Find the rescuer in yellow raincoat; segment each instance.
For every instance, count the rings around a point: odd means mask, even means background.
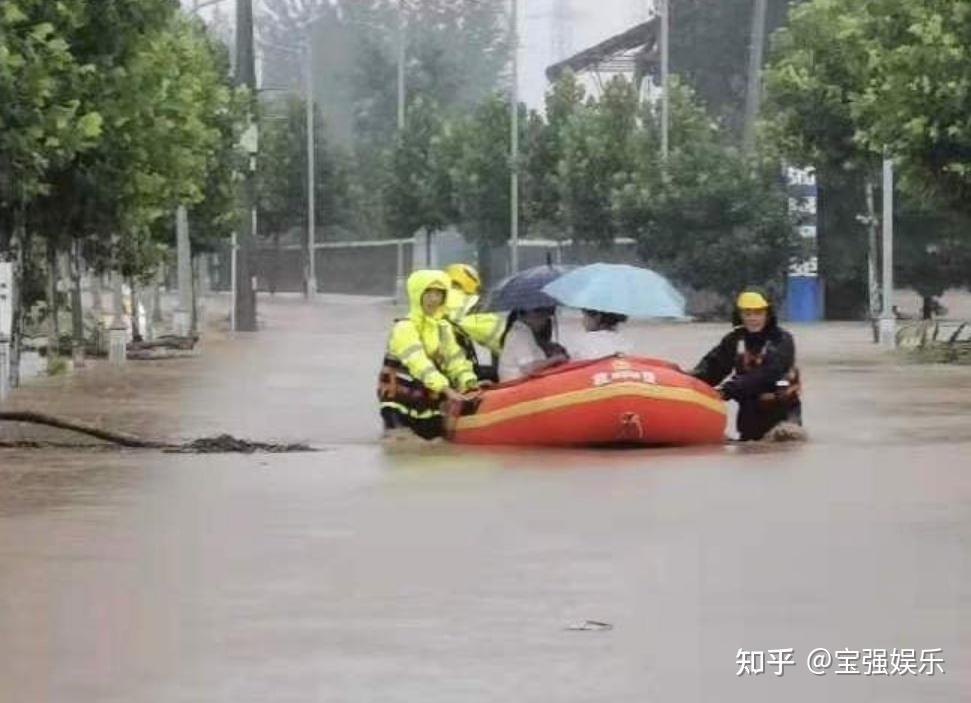
[[[475,311],[480,299],[481,280],[477,270],[472,265],[456,263],[446,267],[445,272],[451,280],[451,284],[446,303],[448,320],[456,327],[457,340],[473,363],[478,377],[484,380],[497,380],[495,369],[495,361],[501,351],[505,322],[501,316],[493,313],[485,313]],[[494,357],[491,365],[480,364],[475,348],[476,343],[489,350]]]
[[[443,400],[465,400],[462,394],[478,388],[478,381],[471,362],[457,341],[453,325],[446,318],[446,300],[451,284],[450,278],[443,271],[417,270],[408,277],[407,287],[410,309],[407,317],[396,321],[391,331],[378,383],[380,410],[386,431],[406,427],[427,440],[443,435],[443,422],[441,404]]]

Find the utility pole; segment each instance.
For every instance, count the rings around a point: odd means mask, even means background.
[[[894,185],[893,160],[885,155],[883,162],[883,213],[882,222],[883,244],[882,276],[883,284],[883,306],[880,322],[880,345],[891,349],[895,347],[895,315],[893,309],[893,296],[894,292],[893,273],[893,197]]]
[[[308,261],[306,271],[305,297],[312,300],[316,296],[317,290],[315,251],[315,135],[314,95],[312,75],[313,57],[312,22],[307,24],[307,32],[305,48],[305,91],[307,151],[307,253]]]
[[[661,113],[661,149],[662,161],[667,162],[669,151],[670,107],[669,72],[670,74],[669,59],[670,0],[658,0],[660,11],[660,41],[662,96]]]
[[[754,148],[755,140],[755,124],[759,109],[761,90],[761,71],[765,38],[767,7],[767,0],[754,0],[750,40],[750,48],[744,121],[743,146],[745,153],[751,153]]]
[[[510,25],[510,35],[512,58],[512,71],[510,91],[510,207],[510,261],[512,274],[518,272],[519,208],[519,187],[518,176],[519,162],[518,107],[518,51],[519,47],[518,28],[518,0],[511,0]]]
[[[257,331],[256,298],[252,270],[255,229],[255,144],[253,144],[249,167],[245,173],[241,196],[242,216],[239,229],[239,254],[237,264],[237,285],[235,322],[237,331]],[[252,0],[237,0],[236,45],[236,84],[249,88],[251,100],[256,101],[255,59],[253,29],[253,15]],[[251,126],[252,131],[256,129],[255,120]]]
[[[397,55],[397,126],[399,133],[404,129],[406,116],[405,108],[406,104],[405,79],[406,44],[406,26],[404,14],[404,0],[398,0],[398,38]]]

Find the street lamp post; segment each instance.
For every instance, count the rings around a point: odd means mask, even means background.
[[[316,297],[317,287],[315,252],[315,139],[314,98],[312,78],[313,51],[312,32],[313,20],[307,23],[306,42],[304,49],[305,59],[305,88],[306,132],[307,142],[306,146],[307,156],[307,222],[308,234],[307,239],[308,255],[307,277],[305,293],[306,297],[311,300]]]
[[[659,0],[660,18],[660,47],[662,95],[661,112],[661,153],[663,162],[667,160],[669,151],[670,101],[669,78],[669,30],[670,26],[669,9],[670,11],[669,0]]]
[[[243,214],[240,223],[238,241],[236,307],[236,329],[243,332],[257,331],[257,309],[254,277],[252,273],[254,241],[256,230],[256,157],[258,129],[255,121],[248,131],[247,140],[250,153],[249,163],[244,175],[241,203]],[[255,57],[253,29],[253,0],[236,0],[237,21],[236,26],[236,83],[248,88],[253,97],[256,93]]]
[[[307,210],[306,265],[304,269],[304,296],[311,300],[317,295],[317,286],[315,252],[316,247],[315,234],[316,225],[315,220],[315,155],[315,123],[312,68],[313,60],[311,31],[316,18],[312,18],[303,25],[305,32],[304,44],[301,50],[260,41],[262,45],[271,49],[295,55],[302,54],[304,79],[306,139],[306,158],[307,162],[306,181],[307,192],[306,203]]]
[[[766,18],[767,14],[767,0],[754,0],[750,38],[749,56],[743,134],[743,148],[746,153],[751,153],[755,147],[756,129],[756,119],[758,115],[761,97],[761,77],[762,59],[764,51]]]
[[[404,129],[405,121],[405,69],[406,47],[406,28],[404,14],[404,0],[399,0],[397,17],[398,21],[397,54],[397,126],[400,133]]]
[[[518,28],[518,0],[511,0],[510,25],[511,56],[512,62],[510,94],[510,249],[510,262],[512,274],[518,272],[519,216],[519,175],[518,94],[518,51],[519,47]]]

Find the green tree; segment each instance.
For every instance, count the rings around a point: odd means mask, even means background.
[[[258,221],[262,235],[277,237],[291,229],[305,225],[306,219],[307,174],[305,106],[304,101],[295,97],[290,97],[273,105],[264,105],[261,122],[262,126],[257,166],[258,181],[257,186]]]
[[[819,185],[818,214],[819,267],[826,287],[826,313],[828,317],[859,317],[866,308],[867,284],[867,233],[859,216],[866,215],[865,182],[873,179],[881,157],[858,143],[853,103],[869,76],[869,53],[863,38],[864,29],[858,10],[861,4],[846,0],[815,0],[792,8],[788,27],[776,33],[765,76],[766,94],[762,126],[763,145],[782,162],[815,168]]]
[[[678,0],[671,3],[671,21],[670,52],[671,70],[695,89],[699,99],[709,113],[727,129],[727,138],[734,140],[742,131],[752,22],[752,15],[755,3],[751,0]],[[801,0],[767,0],[766,35],[785,24],[789,8]]]
[[[83,4],[78,2],[49,3],[42,0],[9,0],[0,7],[0,252],[10,244],[14,208],[23,206],[48,187],[47,176],[50,170],[96,142],[101,130],[101,118],[98,112],[83,105],[73,90],[75,83],[92,70],[91,66],[79,62],[71,52],[69,38],[82,22]]]
[[[971,220],[964,214],[938,208],[930,210],[906,197],[901,204],[895,218],[895,230],[899,243],[895,250],[894,273],[897,286],[912,288],[922,297],[922,317],[929,318],[935,307],[936,299],[949,289],[971,286]]]
[[[951,0],[874,0],[864,4],[861,12],[862,44],[868,52],[870,72],[864,88],[855,98],[853,104],[859,142],[874,152],[885,148],[899,163],[903,188],[917,196],[934,196],[960,212],[971,214],[971,124],[968,119],[971,108],[971,53],[967,50],[971,33],[971,3]]]
[[[54,186],[47,197],[36,204],[33,220],[47,237],[98,239],[103,241],[88,247],[90,253],[111,253],[111,243],[127,236],[146,239],[154,222],[171,214],[177,203],[200,204],[210,186],[210,176],[225,151],[239,113],[239,99],[227,81],[224,51],[203,32],[201,25],[179,16],[168,2],[130,1],[111,3],[92,2],[72,38],[72,46],[88,65],[99,67],[76,86],[79,102],[100,114],[105,126],[96,144],[50,173]],[[110,263],[110,256],[97,262],[104,267]],[[120,27],[110,27],[108,20],[123,23]],[[128,255],[143,247],[132,246]]]
[[[408,128],[401,133],[392,149],[385,196],[388,207],[388,229],[396,237],[409,237],[421,228],[432,234],[441,230],[455,219],[448,165],[441,163],[436,143],[442,139],[443,121],[440,109],[434,102],[418,97],[410,105],[408,113]]]
[[[490,258],[489,252],[492,247],[504,245],[508,239],[510,228],[510,174],[509,151],[510,117],[509,103],[501,96],[495,95],[485,100],[470,116],[454,120],[446,125],[441,142],[438,146],[440,163],[448,163],[458,221],[466,237],[477,244],[478,260],[484,267]],[[524,110],[520,108],[522,118],[520,125],[525,123]]]
[[[235,214],[234,171],[239,165],[235,151],[243,108],[243,96],[229,84],[226,49],[205,33],[202,25],[178,15],[171,3],[152,0],[130,0],[126,2],[89,2],[69,39],[72,48],[84,63],[98,69],[85,72],[74,88],[80,105],[102,117],[105,127],[97,142],[49,172],[50,191],[32,204],[30,220],[35,233],[45,237],[53,250],[73,252],[76,285],[81,253],[88,265],[103,271],[114,267],[130,278],[152,273],[165,252],[158,244],[173,242],[172,214],[178,202],[192,206],[193,235],[197,249],[232,228]],[[75,310],[75,335],[80,337],[80,311]]]
[[[643,129],[638,132],[632,145],[633,170],[624,184],[612,193],[613,214],[623,229],[637,237],[642,258],[670,274],[676,280],[698,289],[715,291],[728,300],[742,287],[759,284],[779,293],[785,271],[793,252],[793,225],[788,216],[786,195],[780,186],[778,167],[769,162],[761,164],[743,156],[695,99],[692,92],[675,81],[672,88],[670,150],[666,164],[660,163],[660,109],[648,105],[642,114]]]
[[[971,25],[971,9],[963,2],[875,0],[861,3],[848,0],[816,0],[793,9],[789,28],[775,36],[774,55],[766,75],[769,97],[765,132],[780,153],[795,163],[816,165],[822,185],[820,204],[820,264],[827,281],[827,301],[862,298],[865,289],[865,233],[856,219],[863,209],[863,181],[874,172],[885,150],[897,160],[901,186],[926,215],[925,228],[907,227],[899,231],[898,259],[915,286],[932,288],[947,277],[933,275],[926,263],[927,238],[952,240],[944,224],[948,217],[931,216],[928,211],[945,204],[966,214],[971,193],[971,132],[967,124],[971,63],[964,48]]]
[[[264,107],[263,129],[258,164],[258,194],[259,220],[262,234],[276,236],[296,227],[305,228],[307,209],[307,158],[306,103],[303,98],[292,96]],[[314,144],[315,224],[322,229],[348,225],[348,176],[346,172],[346,157],[328,140],[324,123],[319,112],[315,110]]]
[[[522,210],[523,221],[531,232],[541,235],[561,237],[567,234],[567,227],[563,221],[563,210],[561,200],[561,186],[558,171],[563,155],[565,130],[571,119],[583,106],[585,98],[584,88],[572,72],[568,71],[551,87],[546,96],[546,116],[531,111],[526,127],[523,148],[522,191],[523,195]]]
[[[625,183],[634,167],[632,144],[638,112],[638,96],[631,82],[618,75],[607,84],[599,100],[587,102],[569,118],[562,132],[562,149],[557,172],[562,218],[573,238],[609,247],[619,233],[612,212],[612,191]]]

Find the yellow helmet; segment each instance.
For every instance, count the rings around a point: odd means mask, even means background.
[[[448,265],[444,270],[451,280],[456,285],[464,292],[469,295],[476,294],[479,290],[481,285],[481,281],[477,270],[471,265],[459,263]]]
[[[736,307],[741,310],[757,310],[768,309],[770,305],[767,299],[761,293],[754,291],[744,291],[738,297],[736,303]]]

